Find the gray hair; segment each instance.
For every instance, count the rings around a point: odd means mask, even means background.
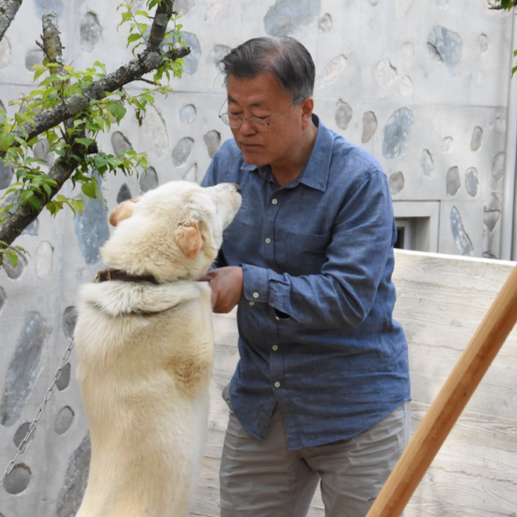
[[[287,95],[294,101],[312,96],[314,88],[315,76],[315,65],[309,52],[300,42],[293,38],[284,36],[285,37],[261,37],[250,39],[232,50],[217,64],[225,77],[226,86],[230,75],[240,79],[250,79],[261,73],[269,73],[277,79]]]

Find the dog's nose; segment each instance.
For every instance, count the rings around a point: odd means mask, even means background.
[[[233,183],[233,184],[236,189],[238,193],[241,193],[241,189],[239,185],[235,183]]]

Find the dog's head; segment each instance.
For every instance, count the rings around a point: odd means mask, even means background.
[[[125,271],[134,275],[152,275],[160,282],[196,278],[205,272],[214,260],[222,243],[222,233],[233,219],[241,204],[241,197],[236,184],[224,183],[211,187],[203,188],[192,182],[174,181],[165,184],[139,198],[123,202],[114,209],[110,217],[110,223],[116,227],[112,236],[102,249],[102,257],[107,266]]]

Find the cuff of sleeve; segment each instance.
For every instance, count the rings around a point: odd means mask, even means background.
[[[243,274],[243,294],[245,299],[249,301],[264,303],[269,303],[268,275],[268,270],[260,267],[244,264],[242,264]]]

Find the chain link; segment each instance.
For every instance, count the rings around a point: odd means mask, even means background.
[[[74,346],[74,339],[72,338],[62,360],[61,364],[55,373],[53,381],[46,393],[42,403],[37,412],[30,426],[28,431],[23,439],[20,443],[17,451],[14,457],[7,466],[0,480],[0,487],[2,486],[6,478],[14,467],[19,456],[24,453],[28,445],[30,439],[35,430],[47,404],[52,396],[56,384],[59,379],[63,369],[67,363],[70,355]]]

